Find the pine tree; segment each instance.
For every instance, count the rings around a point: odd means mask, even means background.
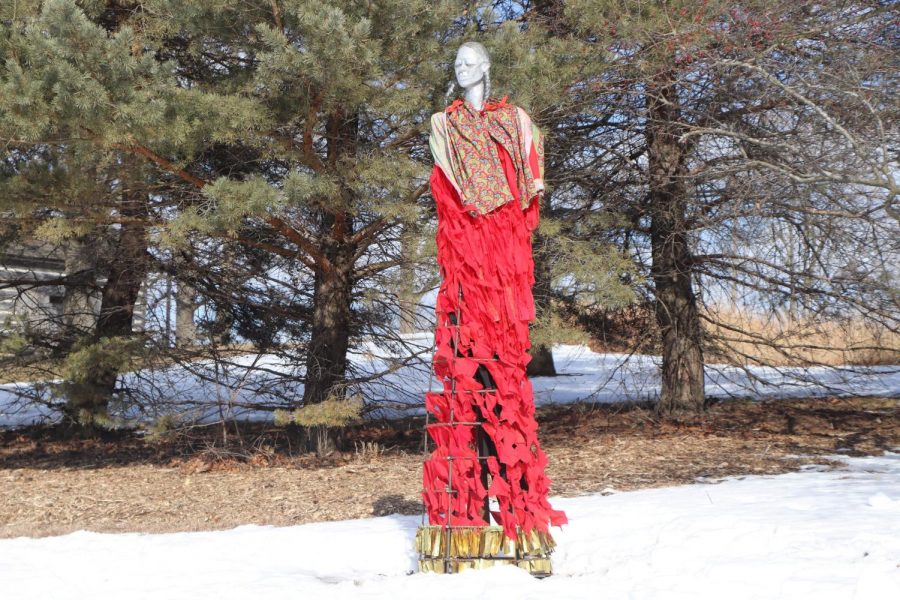
[[[498,3],[475,28],[486,32],[486,44],[491,52],[496,95],[510,95],[511,100],[526,109],[545,135],[545,176],[547,189],[541,200],[540,225],[533,238],[535,269],[534,293],[537,316],[532,332],[532,359],[528,368],[529,376],[556,375],[551,350],[553,342],[586,342],[587,336],[577,316],[603,309],[611,310],[632,302],[634,297],[630,280],[633,269],[630,260],[609,234],[615,215],[594,210],[598,199],[594,190],[583,186],[585,163],[597,151],[594,134],[604,128],[609,115],[595,111],[595,94],[584,82],[601,77],[607,67],[604,57],[596,53],[588,41],[576,35],[559,2],[552,0],[530,3],[523,12],[520,3]]]
[[[293,269],[310,272],[313,282],[303,404],[344,396],[348,346],[358,329],[354,319],[354,299],[373,277],[396,267],[402,259],[390,241],[404,224],[418,218],[417,202],[425,191],[424,121],[442,103],[451,51],[443,42],[462,7],[452,2],[203,2],[81,3],[53,0],[5,16],[2,83],[2,138],[18,152],[40,147],[66,154],[66,169],[75,172],[95,156],[137,157],[155,169],[155,179],[178,196],[178,218],[154,223],[164,229],[166,243],[177,246],[198,235],[228,240],[294,262]],[[149,224],[147,213],[129,214],[114,208],[103,214],[108,222]],[[5,183],[8,190],[25,184],[18,174]]]

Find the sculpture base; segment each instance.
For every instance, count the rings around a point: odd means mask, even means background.
[[[550,555],[556,546],[551,534],[534,531],[527,535],[519,531],[516,541],[506,537],[502,528],[497,526],[423,526],[418,528],[416,536],[416,548],[419,555],[419,572],[454,573],[475,569],[484,569],[500,564],[511,564],[524,569],[536,577],[546,577],[552,574]]]

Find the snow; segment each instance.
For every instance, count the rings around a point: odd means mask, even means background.
[[[103,534],[81,531],[60,537],[0,539],[0,588],[3,598],[179,599],[320,598],[423,599],[504,597],[554,599],[583,598],[665,600],[741,599],[880,600],[900,597],[900,452],[877,457],[845,458],[846,468],[831,470],[814,466],[792,474],[729,478],[711,483],[552,499],[553,504],[567,511],[571,524],[554,532],[559,545],[553,557],[555,575],[541,581],[516,568],[507,566],[456,575],[415,574],[413,539],[421,518],[397,516],[279,528],[267,526],[243,526],[227,531],[162,534]]]
[[[658,399],[661,387],[659,375],[661,357],[648,355],[613,353],[597,353],[582,345],[556,345],[553,349],[554,361],[560,376],[532,378],[536,404],[565,403],[584,401],[609,403]],[[854,367],[753,367],[743,368],[719,364],[708,364],[705,368],[706,393],[709,397],[724,398],[738,397],[771,398],[805,397],[823,395],[900,396],[900,366]],[[429,387],[427,371],[407,368],[386,376],[383,382],[368,383],[367,396],[396,400],[396,389],[415,391],[405,399],[411,404],[422,403],[420,393]],[[379,349],[373,345],[368,350],[367,356],[379,356]],[[431,344],[431,337],[422,337],[420,344]],[[367,368],[371,371],[378,367],[374,365]]]
[[[148,372],[124,374],[119,383],[142,397],[143,412],[138,412],[134,405],[112,410],[113,414],[124,418],[152,420],[161,415],[176,413],[188,418],[209,421],[223,416],[246,419],[271,419],[272,413],[252,408],[257,403],[278,403],[283,398],[302,397],[302,384],[276,377],[273,372],[292,377],[299,376],[298,367],[272,355],[247,354],[233,358],[231,364],[223,369],[208,361],[193,364],[191,372],[180,366]],[[660,392],[659,371],[660,358],[656,356],[594,353],[584,346],[558,345],[553,350],[559,377],[533,379],[536,404],[567,403],[582,401],[607,403],[656,399]],[[725,365],[706,365],[706,390],[709,397],[781,398],[823,395],[859,395],[900,396],[900,366],[834,368],[830,367],[794,368],[753,367],[746,369]],[[423,410],[423,392],[429,389],[428,359],[432,341],[430,335],[416,334],[406,338],[407,351],[422,351],[422,362],[405,365],[375,380],[362,384],[359,389],[371,402],[375,415],[390,417]],[[48,390],[31,383],[0,385],[0,427],[15,427],[58,418],[58,412],[48,407],[53,401]],[[387,370],[393,361],[405,356],[370,341],[351,357],[356,373],[364,375]],[[23,402],[21,398],[28,395],[41,399],[44,404]]]

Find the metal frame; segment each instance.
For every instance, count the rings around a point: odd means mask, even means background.
[[[498,564],[514,564],[539,577],[549,576],[552,572],[549,556],[556,545],[549,533],[534,531],[527,537],[517,528],[518,534],[515,540],[507,538],[502,528],[491,524],[491,514],[487,513],[488,526],[453,525],[451,520],[452,496],[458,492],[453,487],[453,461],[458,460],[483,460],[490,458],[479,451],[474,457],[457,457],[450,455],[445,457],[448,463],[448,477],[446,489],[421,490],[447,493],[446,523],[438,525],[426,525],[427,513],[422,513],[422,524],[417,531],[416,540],[420,572],[434,572],[453,573],[471,569],[482,569]],[[450,392],[449,419],[445,422],[431,422],[430,413],[426,410],[424,429],[423,454],[426,461],[429,457],[428,428],[433,427],[452,427],[461,425],[479,427],[483,435],[483,421],[455,421],[453,403],[456,398],[456,378],[450,376]],[[462,285],[457,283],[458,295],[453,336],[453,351],[451,361],[455,362],[458,353],[462,315]],[[433,357],[427,392],[433,393],[434,372]],[[496,392],[496,389],[469,390],[472,394]],[[499,358],[475,359],[479,362],[498,362]],[[432,357],[436,352],[436,339],[432,348]],[[473,554],[476,545],[479,550]]]

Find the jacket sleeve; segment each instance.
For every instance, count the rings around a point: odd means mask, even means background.
[[[527,160],[533,176],[536,190],[540,192],[544,191],[544,144],[543,135],[539,128],[534,124],[527,113],[519,107],[518,112],[520,130],[524,137],[523,141]]]
[[[431,116],[431,131],[429,141],[430,150],[434,160],[435,165],[439,167],[458,194],[461,194],[461,188],[455,180],[451,162],[450,142],[447,130],[447,119],[445,113],[439,112]]]

